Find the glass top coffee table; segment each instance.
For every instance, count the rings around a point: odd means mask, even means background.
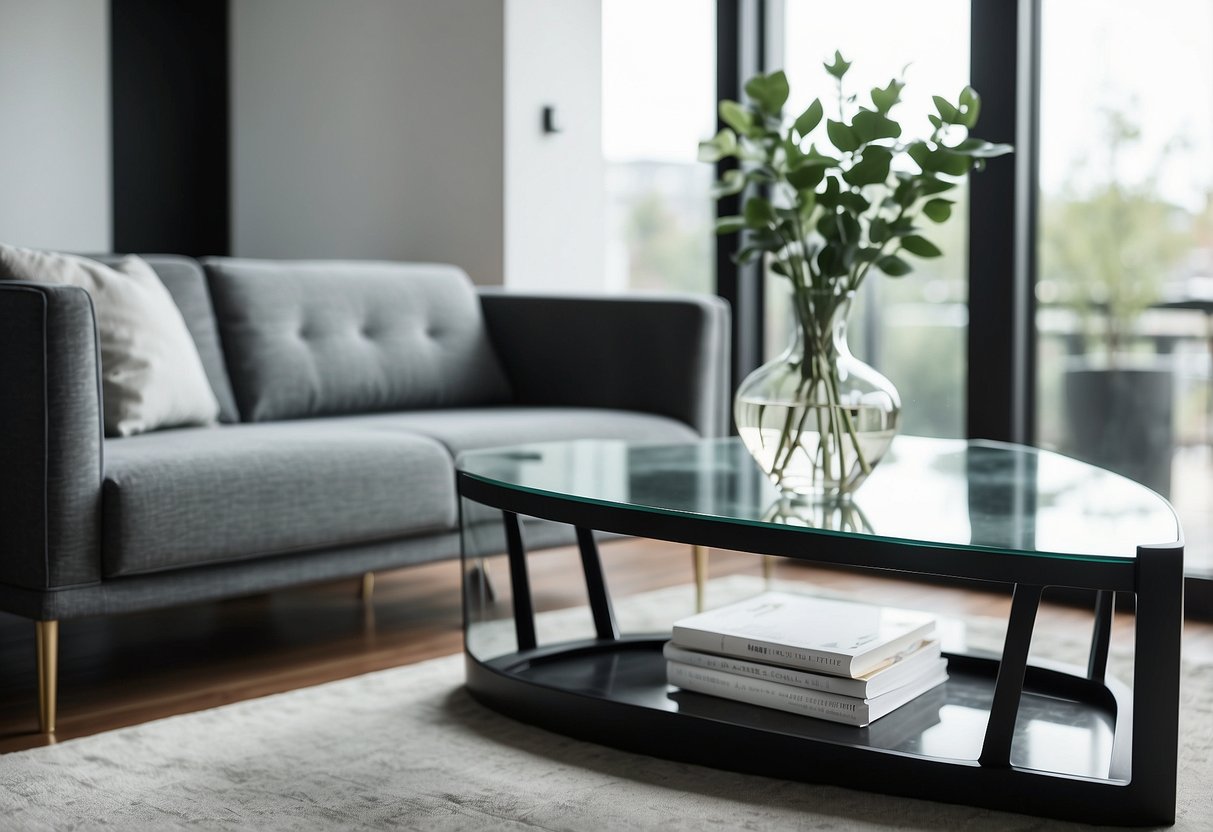
[[[465,639],[469,690],[481,701],[505,714],[558,732],[652,755],[741,771],[1106,824],[1143,825],[1174,822],[1182,593],[1182,530],[1170,505],[1156,494],[1122,477],[1055,454],[1002,443],[901,438],[849,504],[824,507],[783,502],[736,439],[665,445],[596,441],[547,443],[463,454],[457,463],[465,573]],[[623,634],[605,581],[594,532],[624,534],[814,562],[1006,584],[1014,588],[1001,654],[949,653],[949,682],[867,727],[855,728],[686,692],[667,686],[661,649],[669,630]],[[589,599],[586,635],[537,630],[530,589],[524,536],[548,543],[577,541]],[[1036,612],[1045,586],[1094,591],[1094,621],[1084,668],[1027,661]],[[1134,597],[1136,612],[1131,688],[1106,673],[1115,593]],[[494,597],[481,571],[482,557],[505,550],[509,556],[509,597]]]

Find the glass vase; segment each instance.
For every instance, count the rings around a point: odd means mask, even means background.
[[[886,453],[899,425],[900,401],[896,388],[888,379],[852,355],[846,341],[846,325],[854,294],[804,291],[793,297],[794,322],[789,347],[778,357],[745,377],[734,399],[734,418],[742,441],[769,479],[790,499],[802,501],[842,500],[859,487]]]

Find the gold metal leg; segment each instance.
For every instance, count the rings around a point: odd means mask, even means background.
[[[39,724],[40,732],[46,734],[54,734],[56,726],[57,681],[58,620],[35,621],[38,683],[39,687]]]
[[[708,568],[708,547],[696,545],[692,547],[695,585],[696,591],[696,611],[703,611],[705,602],[705,593]]]
[[[373,596],[375,581],[375,577],[373,572],[368,572],[363,574],[359,591],[359,598],[364,602],[369,602]]]
[[[767,555],[762,557],[762,568],[764,580],[769,583],[774,578],[775,557]]]

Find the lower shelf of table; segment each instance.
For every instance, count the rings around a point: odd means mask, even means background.
[[[858,728],[679,690],[666,683],[661,637],[569,643],[500,657],[484,662],[468,656],[468,687],[478,699],[503,713],[562,733],[634,751],[722,768],[813,782],[832,782],[872,790],[1114,824],[1146,824],[1152,816],[1132,813],[1128,766],[1130,714],[1127,691],[1115,683],[1110,687],[1052,669],[1029,668],[1014,739],[1011,766],[994,769],[978,764],[997,671],[996,659],[949,655],[949,681],[867,727]]]

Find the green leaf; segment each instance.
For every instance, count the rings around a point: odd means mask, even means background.
[[[961,92],[958,100],[961,124],[970,130],[976,126],[980,112],[981,100],[977,92],[970,86],[966,86]]]
[[[903,236],[916,230],[914,226],[912,217],[903,216],[890,223],[890,230],[894,236]]]
[[[814,189],[822,181],[826,169],[824,165],[814,164],[806,164],[787,173],[787,181],[797,190]]]
[[[937,170],[942,173],[955,176],[962,176],[967,174],[973,163],[967,156],[956,153],[946,148],[940,148],[933,153]]]
[[[890,277],[898,277],[906,275],[912,271],[910,264],[895,255],[886,255],[875,262],[875,267]]]
[[[738,102],[729,100],[722,100],[718,108],[720,117],[729,127],[742,134],[750,134],[755,126],[753,116],[749,110]]]
[[[744,172],[737,169],[725,171],[720,180],[711,186],[711,196],[717,199],[739,193],[746,186],[746,176]]]
[[[971,165],[970,159],[966,156],[952,151],[943,146],[933,150],[924,142],[915,142],[909,146],[907,153],[920,167],[924,173],[933,173],[937,172],[957,176],[961,176],[967,173]]]
[[[906,152],[919,166],[925,172],[930,172],[936,170],[935,163],[932,156],[932,152],[926,142],[912,142],[908,147]]]
[[[933,114],[928,114],[928,120],[936,130],[942,129],[945,123],[937,116]]]
[[[752,229],[759,229],[766,228],[775,220],[773,209],[769,201],[763,197],[753,196],[746,201],[743,212],[746,226]]]
[[[905,87],[904,83],[895,78],[890,80],[888,86],[882,89],[878,87],[871,90],[871,99],[879,114],[887,114],[893,106],[899,103],[901,90]]]
[[[818,219],[815,228],[820,235],[828,240],[838,238],[840,231],[840,227],[838,219],[838,214],[832,212],[824,214]]]
[[[862,231],[859,222],[852,214],[846,213],[838,214],[838,218],[842,231],[842,237],[847,244],[851,246],[857,245],[862,235]],[[844,199],[848,194],[843,194]],[[852,255],[847,255],[849,259]]]
[[[844,180],[850,184],[858,187],[877,184],[885,182],[889,175],[892,153],[886,148],[879,146],[867,146],[860,161],[843,174]]]
[[[838,207],[839,203],[839,196],[841,189],[839,181],[837,177],[831,175],[825,178],[825,188],[817,193],[817,200],[818,204],[827,209],[834,209]]]
[[[747,95],[756,102],[763,111],[776,117],[780,114],[789,94],[788,82],[784,72],[780,70],[768,75],[756,75],[747,81],[744,88]]]
[[[928,196],[948,191],[956,187],[956,183],[951,181],[941,179],[929,174],[921,174],[916,177],[918,189],[921,195]]]
[[[816,128],[821,121],[823,116],[823,108],[820,99],[815,99],[795,121],[792,128],[802,137],[807,136],[812,130]]]
[[[860,143],[860,139],[851,128],[843,123],[831,119],[827,121],[827,133],[830,140],[837,149],[844,152],[852,152],[858,149]]]
[[[872,262],[879,258],[881,249],[876,247],[860,247],[855,254],[855,259],[860,262]]]
[[[869,238],[871,242],[878,245],[887,241],[891,236],[888,221],[881,217],[876,217],[871,222],[869,226]]]
[[[853,214],[861,214],[869,209],[871,204],[864,196],[858,193],[848,191],[840,194],[839,199],[839,204]]]
[[[787,265],[781,261],[777,260],[771,263],[771,270],[777,274],[786,277],[790,277],[792,276]]]
[[[950,200],[939,198],[928,200],[923,206],[922,213],[935,223],[941,223],[945,222],[950,218],[953,202]]]
[[[861,109],[853,119],[851,127],[853,131],[862,142],[870,142],[877,139],[890,138],[898,138],[902,132],[899,124],[880,113],[865,109]]]
[[[909,208],[917,199],[919,194],[915,181],[912,179],[902,179],[897,186],[893,194],[893,201],[898,207],[905,208]]]
[[[932,98],[942,120],[949,124],[958,124],[961,120],[960,114],[956,107],[951,104],[941,96],[933,96]]]
[[[974,138],[968,138],[949,150],[953,152],[975,158],[993,158],[1013,152],[1013,147],[1008,144],[997,144]]]
[[[940,257],[942,252],[938,247],[922,236],[914,235],[909,235],[901,239],[901,245],[904,250],[919,257],[926,258]]]
[[[839,51],[835,51],[833,63],[827,63],[823,64],[826,70],[829,74],[837,79],[841,80],[849,69],[852,62],[845,61]]]
[[[804,157],[801,164],[808,164],[819,165],[827,167],[840,165],[840,161],[838,158],[820,153],[814,144],[810,146],[809,152]]]
[[[698,144],[698,161],[713,163],[737,154],[738,147],[736,134],[730,128],[723,128],[710,140]]]
[[[746,225],[744,218],[740,216],[725,216],[717,219],[715,223],[715,230],[716,234],[721,235],[731,234],[741,231]]]

